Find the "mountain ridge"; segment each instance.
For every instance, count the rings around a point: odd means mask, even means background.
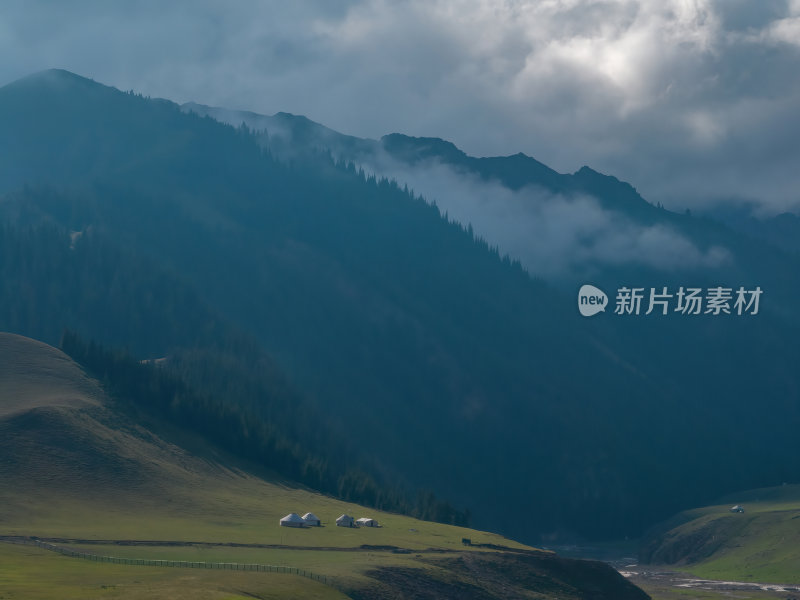
[[[437,137],[414,137],[399,133],[389,133],[376,140],[356,137],[341,133],[302,116],[284,112],[269,116],[247,111],[237,111],[189,102],[181,105],[181,110],[211,117],[237,127],[243,123],[256,132],[267,130],[266,144],[275,148],[279,155],[286,152],[287,140],[276,143],[275,138],[290,138],[291,142],[302,146],[324,148],[345,159],[359,163],[365,161],[373,168],[378,166],[369,162],[370,155],[381,152],[393,159],[410,166],[427,161],[434,161],[475,173],[485,180],[496,180],[515,191],[529,185],[540,186],[554,193],[587,192],[596,191],[599,183],[603,192],[597,195],[606,206],[617,207],[610,199],[615,194],[622,195],[627,206],[633,206],[639,211],[647,211],[651,205],[644,201],[633,186],[614,177],[600,173],[585,165],[572,174],[561,174],[536,159],[521,152],[507,156],[475,157],[468,155],[451,142]]]

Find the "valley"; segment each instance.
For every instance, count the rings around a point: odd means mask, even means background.
[[[800,78],[800,0],[507,0],[503,2],[428,0],[73,2],[0,2],[0,600],[302,600],[800,600]]]
[[[570,560],[539,547],[646,537],[642,558],[656,565],[630,577],[651,595],[719,593],[687,578],[741,582],[795,583],[795,499],[744,495],[747,513],[731,515],[713,501],[724,493],[794,481],[800,442],[795,434],[799,319],[793,308],[800,259],[787,247],[716,222],[651,204],[631,185],[587,167],[562,175],[525,154],[474,158],[446,140],[390,134],[378,140],[345,136],[301,116],[244,114],[252,128],[226,126],[210,108],[142,97],[57,69],[35,74],[0,88],[0,326],[6,361],[0,363],[0,534],[16,541],[37,538],[91,556],[211,564],[253,564],[302,569],[333,583],[325,593],[389,599],[410,588],[416,597],[643,597],[609,566]],[[587,319],[575,310],[575,290],[588,280],[609,291],[620,285],[744,285],[764,291],[759,315],[633,319],[600,313]],[[581,241],[594,257],[553,275],[524,256],[548,256],[537,243],[554,208],[616,226],[609,239],[632,251],[610,260],[593,228]],[[450,204],[473,192],[487,201],[522,203],[519,224],[529,242],[518,256],[505,253]],[[675,242],[691,260],[682,265],[636,248],[643,238]],[[319,514],[325,526],[294,531],[276,524],[287,513]],[[376,518],[382,527],[344,530],[332,524],[341,513]],[[197,593],[226,594],[231,573],[206,573]],[[43,548],[10,545],[4,550],[31,570]],[[649,528],[692,505],[707,507],[683,513],[658,536]],[[387,157],[409,180],[369,165]]]

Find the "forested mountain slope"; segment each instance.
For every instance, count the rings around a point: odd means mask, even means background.
[[[798,441],[792,430],[798,411],[796,322],[787,300],[796,286],[792,259],[714,225],[691,219],[681,225],[709,244],[724,244],[736,259],[723,271],[692,269],[663,273],[643,265],[614,267],[598,274],[600,286],[623,285],[762,285],[766,291],[761,316],[627,318],[607,314],[587,321],[575,310],[575,299],[544,283],[398,184],[365,175],[323,153],[304,152],[301,160],[275,160],[254,135],[181,110],[172,103],[125,94],[62,71],[49,71],[0,88],[0,206],[11,248],[53,229],[52,244],[38,263],[0,258],[0,269],[39,299],[35,313],[0,311],[4,328],[36,334],[53,343],[63,327],[108,345],[127,346],[139,357],[158,358],[192,348],[205,350],[233,383],[252,356],[263,354],[300,397],[306,414],[300,437],[325,448],[335,434],[386,478],[429,489],[472,511],[475,525],[528,536],[557,530],[607,538],[633,534],[659,517],[727,491],[791,478],[797,467]],[[76,289],[73,277],[59,277],[90,242],[106,246],[102,256],[120,255],[105,271],[75,265],[97,279]],[[137,285],[150,271],[171,274],[182,286]],[[111,325],[99,327],[94,317],[99,299]],[[522,506],[527,515],[523,522],[507,520]],[[237,351],[228,352],[228,338],[241,340]]]

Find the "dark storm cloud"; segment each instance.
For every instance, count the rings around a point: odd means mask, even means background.
[[[643,0],[427,1],[210,2],[5,2],[0,10],[0,79],[7,81],[39,69],[60,66],[115,86],[157,96],[271,113],[281,110],[302,114],[346,133],[374,138],[392,131],[448,138],[474,155],[528,153],[562,171],[574,171],[584,163],[632,182],[649,200],[677,209],[726,200],[755,200],[769,212],[799,207],[800,117],[800,3],[796,0],[671,0],[647,2]]]

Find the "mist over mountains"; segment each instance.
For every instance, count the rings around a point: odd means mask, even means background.
[[[469,156],[449,142],[436,138],[417,138],[392,133],[376,141],[342,134],[301,116],[281,112],[271,116],[188,103],[183,104],[181,110],[215,118],[236,127],[244,125],[257,135],[261,143],[283,160],[294,160],[304,152],[318,150],[327,151],[337,158],[354,162],[368,173],[395,180],[438,206],[448,217],[474,229],[475,233],[522,263],[532,274],[572,285],[582,277],[593,277],[609,266],[639,265],[672,272],[681,269],[716,268],[732,261],[731,252],[723,245],[705,244],[687,231],[686,218],[647,203],[632,186],[584,166],[573,174],[561,174],[521,152],[512,156],[477,158]],[[796,254],[797,217],[789,213],[767,218],[755,217],[757,207],[733,202],[734,209],[717,208],[707,215],[737,230]]]
[[[361,466],[377,477],[431,490],[473,513],[473,524],[532,540],[544,534],[616,538],[634,534],[666,515],[734,490],[780,483],[796,477],[800,442],[795,434],[800,398],[796,254],[708,219],[651,206],[632,186],[586,167],[565,176],[524,155],[473,159],[446,141],[393,134],[376,141],[344,136],[301,117],[227,114],[121,92],[63,71],[46,71],[0,88],[0,274],[0,328],[56,344],[65,328],[141,357],[194,362],[194,384],[219,393],[269,364],[270,384],[247,386],[230,401],[265,407],[262,416],[296,443]],[[576,289],[590,281],[611,294],[622,286],[762,287],[764,293],[759,315],[602,315],[586,320],[576,311]],[[238,130],[196,113],[247,124]],[[508,521],[520,508],[529,515],[523,523]],[[300,406],[299,410],[271,410],[276,403]],[[217,373],[205,382],[197,373]],[[345,439],[342,453],[331,449]]]

